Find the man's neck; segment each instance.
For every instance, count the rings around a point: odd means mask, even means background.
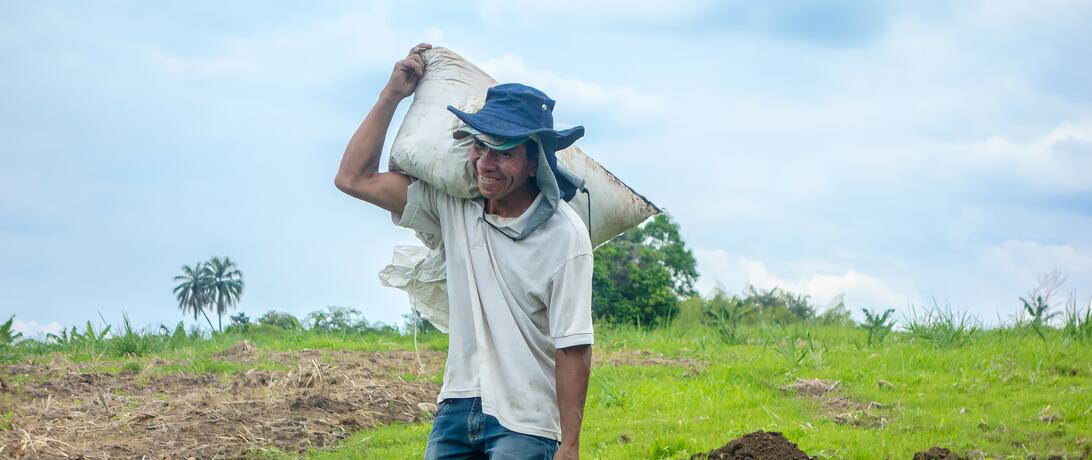
[[[503,197],[493,200],[486,200],[486,212],[500,217],[511,218],[520,216],[527,210],[534,201],[540,191],[536,186],[529,184],[528,185]]]

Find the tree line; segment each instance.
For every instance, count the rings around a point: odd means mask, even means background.
[[[706,322],[717,324],[723,321],[725,315],[779,323],[819,319],[816,308],[805,295],[798,295],[776,287],[766,290],[749,286],[740,294],[729,294],[719,288],[708,298],[702,298],[694,288],[699,276],[694,255],[683,240],[677,223],[668,214],[661,214],[595,249],[593,276],[593,315],[597,322],[651,326],[669,323],[679,316],[681,306],[704,314]],[[229,257],[213,257],[209,260],[182,267],[182,273],[174,278],[177,284],[174,289],[179,309],[185,314],[193,314],[194,321],[203,316],[213,330],[223,331],[222,317],[237,305],[244,287],[242,273]],[[359,311],[346,307],[330,307],[325,311],[313,312],[302,322],[288,314],[271,311],[255,322],[287,329],[303,327],[342,331],[371,328]],[[849,314],[842,305],[825,313],[824,322],[849,322]],[[432,330],[427,322],[411,315],[406,316],[406,329]],[[242,313],[231,317],[234,327],[245,327],[252,320]],[[218,326],[214,327],[207,312],[214,312],[218,318]]]

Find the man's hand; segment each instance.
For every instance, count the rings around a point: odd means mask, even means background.
[[[395,172],[380,173],[378,169],[385,136],[399,102],[414,91],[425,70],[421,52],[431,48],[430,44],[422,43],[412,48],[408,57],[396,63],[390,79],[375,104],[351,138],[347,146],[334,181],[338,189],[352,196],[371,203],[398,215],[402,214],[406,205],[407,195],[410,179],[405,175]]]
[[[556,453],[555,452],[554,460],[579,460],[579,448],[576,446],[571,446],[561,445]]]
[[[390,78],[386,86],[383,91],[384,96],[389,97],[396,102],[400,101],[413,93],[420,79],[424,75],[425,69],[425,65],[421,53],[425,50],[431,49],[432,45],[425,43],[421,43],[411,49],[407,58],[398,61],[395,65]]]

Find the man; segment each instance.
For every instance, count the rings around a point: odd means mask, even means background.
[[[578,459],[579,437],[591,363],[592,326],[591,319],[592,249],[585,225],[567,202],[583,183],[558,165],[555,153],[583,135],[583,127],[559,131],[553,129],[552,110],[555,102],[536,89],[513,83],[490,88],[483,108],[474,114],[447,108],[465,124],[453,135],[475,137],[470,158],[482,198],[471,200],[453,198],[424,183],[395,172],[378,172],[384,137],[398,103],[411,94],[426,70],[420,53],[432,46],[421,43],[398,63],[376,103],[348,143],[335,183],[341,191],[390,211],[399,225],[443,238],[450,308],[448,357],[438,407],[424,457],[431,459],[480,458],[503,459]]]

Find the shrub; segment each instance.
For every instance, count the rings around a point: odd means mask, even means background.
[[[238,314],[230,316],[231,324],[233,326],[240,327],[244,329],[251,324],[251,319],[243,312],[239,312]]]
[[[774,287],[767,290],[756,288],[749,284],[744,291],[743,301],[756,309],[756,316],[780,324],[802,320],[809,320],[815,318],[815,309],[809,302],[809,295],[798,295],[778,287]]]
[[[0,346],[12,345],[17,340],[22,337],[22,332],[13,332],[13,325],[14,315],[12,315],[6,322],[0,325]]]
[[[406,332],[412,333],[416,330],[416,334],[426,334],[440,332],[432,323],[425,319],[417,312],[413,311],[402,315]]]
[[[854,324],[851,313],[846,307],[844,301],[844,295],[841,294],[836,297],[824,311],[814,319],[817,324],[841,326],[850,326]]]
[[[302,329],[302,325],[298,319],[292,315],[288,313],[274,311],[270,310],[258,319],[258,323],[262,325],[267,325],[277,327],[286,330],[293,330]]]
[[[755,312],[754,308],[737,297],[729,295],[718,287],[711,298],[705,301],[703,308],[703,313],[707,323],[717,331],[720,338],[723,342],[731,344],[738,343],[740,328],[744,320]]]
[[[881,314],[873,312],[867,309],[861,309],[865,316],[865,320],[860,326],[868,331],[868,346],[880,344],[891,331],[894,325],[894,319],[889,317],[894,313],[895,309],[888,309]]]
[[[1022,304],[1024,316],[1028,320],[1028,324],[1043,340],[1047,340],[1043,329],[1047,327],[1050,320],[1060,315],[1060,312],[1049,312],[1052,307],[1051,298],[1065,281],[1067,277],[1059,270],[1055,270],[1050,273],[1038,276],[1038,285],[1024,297],[1019,298]]]
[[[329,306],[324,310],[317,310],[310,313],[306,316],[304,321],[311,330],[323,332],[341,332],[343,333],[356,331],[361,332],[368,330],[368,323],[359,310],[348,307]]]

